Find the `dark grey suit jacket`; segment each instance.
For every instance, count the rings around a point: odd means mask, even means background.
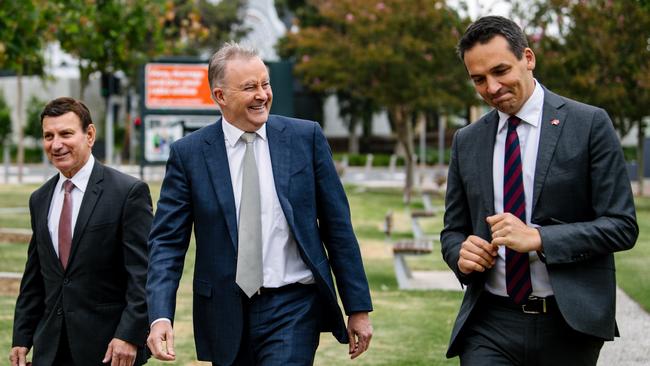
[[[612,340],[617,333],[615,319],[615,275],[614,252],[632,248],[638,235],[634,202],[620,144],[610,119],[604,110],[562,97],[544,88],[544,103],[533,191],[532,223],[539,225],[550,281],[560,310],[569,325],[575,330],[607,340]],[[492,159],[499,114],[494,109],[478,121],[458,131],[454,136],[448,179],[444,228],[441,234],[441,246],[444,259],[467,289],[452,334],[447,356],[452,357],[458,354],[458,339],[462,337],[462,330],[484,288],[485,274],[476,273],[466,276],[460,272],[457,265],[461,243],[470,235],[476,235],[491,242],[491,231],[484,218],[494,214]],[[557,118],[559,124],[550,123]]]
[[[147,361],[144,345],[149,327],[145,297],[145,288],[147,264],[147,238],[152,220],[152,207],[148,186],[143,182],[103,165],[96,161],[91,174],[76,221],[68,267],[64,270],[54,250],[48,227],[48,213],[54,189],[59,178],[58,174],[33,193],[29,202],[33,235],[29,245],[27,261],[15,310],[13,337],[13,346],[33,347],[33,365],[51,365],[56,355],[63,325],[65,326],[72,355],[77,365],[100,365],[110,341],[114,337],[140,346],[136,366]]]

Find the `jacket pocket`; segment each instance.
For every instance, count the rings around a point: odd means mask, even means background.
[[[193,290],[196,294],[207,298],[211,298],[212,294],[212,285],[209,283],[205,281],[199,280],[195,280],[193,284]]]

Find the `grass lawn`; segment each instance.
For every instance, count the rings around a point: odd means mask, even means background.
[[[383,232],[383,223],[386,212],[392,209],[394,219],[393,238],[409,237],[411,230],[409,217],[401,201],[401,192],[394,190],[378,190],[366,191],[353,187],[347,187],[355,230],[359,239],[372,294],[375,310],[371,315],[375,332],[370,351],[352,363],[347,359],[347,345],[339,345],[330,334],[323,334],[315,365],[458,365],[458,360],[446,360],[444,356],[451,328],[460,304],[462,294],[458,292],[432,291],[398,291],[393,269],[392,254]],[[647,264],[650,260],[650,199],[637,199],[637,213],[641,234],[634,250],[617,254],[618,283],[623,289],[648,310],[650,306],[650,271]],[[186,260],[185,271],[178,294],[177,310],[175,322],[177,365],[208,365],[196,361],[192,332],[191,297],[191,281],[194,258],[194,248],[192,244]],[[9,351],[15,295],[2,295],[0,299],[0,354]],[[18,244],[0,244],[0,271],[22,271],[26,254],[26,246]],[[24,207],[31,192],[36,186],[0,186],[0,207]],[[409,259],[412,269],[448,269],[442,260],[437,242],[433,254]],[[0,215],[0,227],[29,227],[29,215]],[[420,220],[426,233],[438,233],[442,225],[442,217]],[[152,185],[152,198],[155,202],[159,194],[159,185]],[[433,205],[442,205],[442,197],[433,197]],[[149,365],[166,365],[170,364],[152,360]],[[421,203],[416,199],[413,209],[421,208]]]

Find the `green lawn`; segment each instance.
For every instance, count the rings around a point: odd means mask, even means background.
[[[394,190],[378,190],[366,191],[353,187],[347,187],[355,230],[360,242],[365,265],[371,288],[375,310],[371,315],[375,332],[370,351],[350,364],[347,358],[347,346],[338,344],[330,334],[323,334],[317,356],[316,365],[458,365],[457,360],[446,360],[444,356],[451,327],[461,301],[461,292],[429,291],[398,291],[393,270],[392,253],[383,233],[384,216],[389,209],[394,212],[393,238],[409,237],[411,231],[409,217],[401,201],[401,192]],[[618,282],[623,289],[646,308],[650,310],[650,270],[647,265],[650,260],[650,199],[637,199],[637,211],[641,234],[636,246],[632,251],[617,254]],[[192,335],[191,296],[191,281],[194,251],[192,245],[187,257],[184,276],[179,290],[175,323],[177,360],[176,365],[207,365],[196,361]],[[15,296],[0,296],[0,354],[10,349],[11,328]],[[24,245],[0,244],[0,271],[22,271],[27,250]],[[29,194],[36,186],[0,186],[0,207],[11,207],[26,206]],[[433,254],[408,260],[414,269],[447,269],[439,253],[437,242]],[[0,227],[29,227],[29,215],[0,215]],[[423,227],[427,233],[438,233],[442,225],[441,216],[422,220]],[[159,185],[152,185],[152,195],[155,203],[159,193]],[[434,205],[442,205],[442,197],[434,197]],[[150,365],[165,365],[170,364],[151,360]],[[422,208],[418,199],[412,208]]]

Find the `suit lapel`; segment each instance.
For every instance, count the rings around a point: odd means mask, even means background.
[[[83,233],[100,197],[103,192],[103,187],[102,185],[104,173],[104,166],[96,160],[87,185],[78,214],[72,239],[72,243],[70,255],[68,262],[72,264]]]
[[[478,166],[481,188],[481,192],[483,192],[484,204],[487,211],[493,213],[494,211],[494,200],[493,159],[494,147],[499,119],[497,111],[493,110],[481,123],[478,136],[490,136],[484,143],[477,143],[479,151],[477,156],[478,160],[477,162]]]
[[[290,176],[291,158],[291,147],[289,143],[290,130],[283,121],[274,116],[269,116],[267,123],[267,135],[273,174],[277,195],[289,226],[295,233],[294,226],[294,220],[292,207],[288,199],[288,193]]]
[[[547,175],[548,171],[558,140],[566,121],[566,113],[558,109],[565,103],[560,97],[544,88],[544,102],[541,123],[541,128],[536,165],[534,182],[532,207],[534,211]],[[559,123],[550,123],[556,119]]]
[[[38,213],[35,217],[39,217],[35,223],[39,238],[44,238],[46,249],[51,255],[48,256],[48,259],[53,261],[53,267],[57,269],[58,272],[63,273],[63,269],[55,250],[48,226],[48,216],[55,188],[59,178],[59,174],[57,174],[47,182],[44,188],[44,196],[39,201]],[[53,215],[59,215],[60,213],[53,213]]]
[[[237,248],[238,236],[236,210],[228,161],[221,118],[216,123],[205,128],[204,135],[203,154],[208,172],[214,189],[222,211],[224,215],[230,236],[234,239],[232,244]]]

